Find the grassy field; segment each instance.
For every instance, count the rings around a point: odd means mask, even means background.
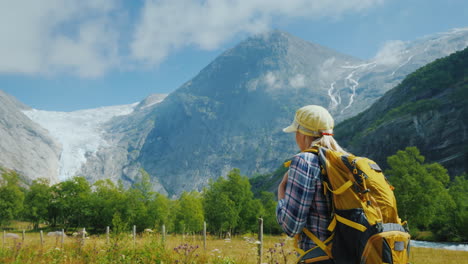
[[[56,263],[71,263],[75,264],[88,263],[207,263],[220,264],[243,263],[249,264],[258,263],[258,246],[255,235],[248,235],[227,240],[208,238],[205,251],[201,236],[167,236],[164,244],[159,234],[145,234],[137,237],[135,243],[131,235],[112,236],[108,244],[105,236],[92,236],[84,240],[70,236],[65,238],[63,246],[60,238],[44,236],[44,242],[41,246],[39,233],[26,233],[24,243],[19,232],[20,239],[7,238],[0,251],[0,263],[45,263],[49,264]],[[445,263],[468,264],[468,252],[421,248],[411,248],[411,264],[434,264]],[[262,263],[294,263],[295,257],[293,250],[292,240],[286,237],[272,236],[265,236],[264,241]]]

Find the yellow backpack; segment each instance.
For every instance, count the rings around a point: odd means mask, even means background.
[[[332,235],[325,241],[321,241],[308,230],[304,228],[303,233],[311,238],[318,246],[305,252],[299,251],[301,255],[297,263],[378,264],[384,263],[395,264],[407,264],[409,260],[410,236],[405,223],[398,217],[396,200],[391,186],[376,163],[368,158],[354,156],[316,146],[305,151],[318,154],[322,172],[324,192],[332,192],[333,207],[332,220],[328,228]]]

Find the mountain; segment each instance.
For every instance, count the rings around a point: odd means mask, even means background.
[[[128,146],[121,142],[130,139],[131,130],[127,130],[126,133],[122,133],[118,130],[110,128],[109,123],[116,124],[121,116],[138,115],[152,107],[164,99],[165,95],[152,95],[141,102],[128,105],[113,106],[69,112],[61,112],[47,111],[32,109],[22,109],[21,112],[43,128],[47,130],[54,141],[60,144],[59,167],[53,175],[60,180],[65,180],[76,175],[82,175],[92,182],[101,179],[107,178],[116,182],[122,178],[122,172],[128,153]],[[138,131],[139,136],[144,137],[143,131]]]
[[[346,120],[337,125],[335,129],[335,137],[340,144],[356,155],[369,157],[387,169],[386,158],[409,146],[416,146],[426,158],[426,162],[438,162],[448,169],[451,177],[467,173],[468,158],[468,47],[463,50],[429,64],[412,73],[399,85],[385,94],[369,108],[355,117]],[[254,193],[258,196],[261,191],[277,192],[277,187],[287,169],[280,165],[276,171],[250,179]]]
[[[60,146],[45,129],[30,120],[22,111],[29,110],[29,107],[19,102],[14,98],[0,90],[0,166],[9,169],[13,169],[25,176],[24,181],[29,182],[39,177],[48,177],[52,183],[58,182],[57,173],[59,165]]]
[[[438,162],[448,169],[450,176],[460,175],[467,172],[468,158],[468,48],[462,50],[419,69],[410,75],[399,85],[385,94],[371,107],[357,116],[341,123],[337,126],[335,132],[339,141],[351,151],[357,154],[372,157],[377,162],[385,166],[387,157],[408,146],[417,146],[428,162]]]
[[[101,124],[101,129],[104,131],[103,136],[108,144],[102,145],[93,155],[89,155],[85,162],[81,164],[79,172],[92,182],[103,178],[110,179],[114,181],[122,180],[127,187],[132,184],[141,176],[140,169],[143,168],[137,160],[140,154],[140,151],[148,136],[148,133],[153,129],[155,124],[153,110],[168,96],[164,94],[154,94],[137,104],[133,105],[131,112],[124,115],[116,115],[111,119]],[[163,194],[168,194],[166,190],[157,177],[151,177],[151,182],[154,190]]]
[[[322,104],[327,101],[328,96],[326,90],[316,88],[323,80],[322,66],[326,63],[332,68],[342,71],[338,66],[360,63],[357,59],[302,40],[283,32],[276,31],[270,34],[252,37],[224,53],[205,68],[194,78],[172,93],[154,110],[155,126],[149,133],[136,161],[154,177],[158,178],[170,194],[177,194],[184,190],[199,189],[207,184],[209,180],[224,175],[233,168],[239,168],[246,174],[265,173],[277,166],[278,162],[294,152],[291,135],[284,135],[281,129],[290,122],[296,108],[305,104]]]
[[[48,131],[53,140],[59,147],[59,165],[55,167],[57,178],[64,179],[73,175],[83,175],[92,182],[105,178],[120,180],[129,185],[138,180],[142,168],[150,174],[154,190],[171,195],[179,195],[183,190],[201,189],[211,180],[224,175],[233,168],[240,168],[243,174],[252,175],[268,173],[296,151],[294,136],[282,133],[281,129],[290,123],[296,109],[307,104],[318,104],[329,108],[338,122],[367,109],[387,91],[401,82],[407,74],[429,62],[468,46],[468,29],[460,29],[427,37],[414,42],[392,42],[372,60],[364,61],[303,40],[281,31],[275,31],[250,37],[222,54],[203,69],[193,78],[169,95],[153,95],[136,104],[63,113],[26,109],[19,111]],[[45,173],[28,172],[27,177],[49,176]]]
[[[329,83],[329,94],[330,98],[328,108],[338,122],[354,116],[369,107],[387,91],[396,86],[410,73],[427,64],[439,58],[447,56],[468,46],[468,28],[462,28],[460,29],[454,29],[448,32],[439,33],[424,37],[415,41],[409,42],[396,41],[387,43],[375,57],[361,64],[340,66],[349,69],[344,74],[337,76],[335,80]]]
[[[382,55],[369,63],[302,40],[283,32],[278,31],[252,37],[222,54],[195,77],[170,95],[153,110],[155,126],[148,135],[136,161],[142,167],[159,180],[169,193],[176,194],[186,190],[203,187],[210,179],[225,175],[232,167],[240,168],[243,173],[250,175],[267,173],[296,151],[293,136],[282,133],[281,129],[290,123],[296,108],[308,104],[316,104],[327,106],[333,110],[338,121],[353,113],[364,110],[407,74],[410,69],[419,67],[443,54],[467,46],[468,30],[457,30],[411,44],[403,43],[400,50],[405,54],[410,54],[405,63],[383,63]],[[344,86],[340,88],[337,83],[355,83],[355,93],[345,93],[343,89],[352,90]],[[334,91],[329,90],[335,81]],[[427,54],[420,53],[425,47]],[[337,103],[331,108],[335,98]]]

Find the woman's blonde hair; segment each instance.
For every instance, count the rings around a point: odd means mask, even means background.
[[[328,135],[324,135],[312,141],[311,146],[318,145],[322,147],[324,147],[334,151],[343,152],[341,153],[345,154],[349,155],[350,153],[343,149],[333,137],[334,136]]]

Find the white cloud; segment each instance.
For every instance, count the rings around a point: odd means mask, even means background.
[[[397,65],[401,63],[407,56],[405,56],[406,46],[404,42],[402,41],[396,40],[394,41],[390,41],[386,42],[383,46],[378,52],[376,56],[374,57],[374,61],[379,64],[388,65]]]
[[[114,9],[115,3],[111,0],[58,0],[38,1],[16,0],[16,1],[0,1],[0,59],[0,73],[49,74],[60,72],[66,72],[80,76],[91,77],[100,75],[117,64],[117,40],[118,34],[111,22],[110,15]]]
[[[305,81],[305,76],[302,74],[297,74],[287,79],[281,78],[274,73],[270,71],[263,76],[262,81],[262,82],[265,86],[267,90],[273,90],[278,89],[284,87],[289,87],[295,89],[302,88],[306,86]],[[257,88],[258,82],[253,82],[255,83],[250,83],[248,86],[249,91],[255,90]]]
[[[189,46],[207,50],[213,50],[240,34],[248,34],[264,32],[272,27],[273,22],[281,18],[287,20],[297,18],[319,19],[325,17],[338,17],[345,13],[361,11],[379,4],[384,0],[233,0],[145,0],[137,13],[137,18],[124,25],[115,19],[121,15],[131,19],[126,5],[136,5],[141,2],[117,0],[46,0],[40,1],[16,0],[14,1],[0,1],[0,73],[47,74],[67,73],[85,77],[96,77],[123,65],[130,68],[144,64],[151,66],[158,65],[170,54]],[[126,39],[121,36],[131,36]]]
[[[282,84],[282,82],[276,77],[274,73],[270,72],[266,72],[268,73],[264,76],[264,83],[266,84],[267,88],[272,89],[276,89],[281,88]]]
[[[336,58],[335,57],[331,57],[324,61],[320,67],[319,77],[322,79],[328,80],[330,77],[330,73],[332,73],[334,68],[334,64],[336,60]],[[331,74],[334,76],[335,76],[335,74]]]
[[[305,76],[302,74],[296,74],[296,75],[289,79],[289,83],[292,88],[301,88],[305,87]]]
[[[187,46],[193,45],[203,49],[213,49],[240,33],[258,33],[270,28],[275,17],[282,17],[289,18],[304,17],[317,19],[325,17],[337,17],[346,12],[357,12],[383,2],[383,0],[255,0],[244,1],[240,0],[207,0],[203,1],[185,0],[146,0],[131,45],[131,54],[134,59],[150,65],[157,64],[164,60],[170,53]]]

